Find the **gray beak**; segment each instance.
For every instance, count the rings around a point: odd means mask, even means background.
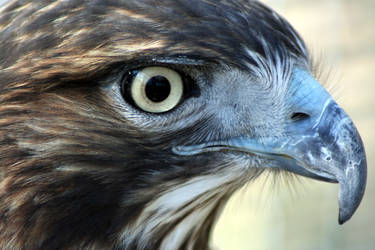
[[[323,181],[339,183],[339,223],[343,224],[350,219],[358,207],[365,192],[367,172],[366,156],[363,144],[359,134],[351,119],[347,115],[332,98],[311,75],[304,71],[296,69],[293,74],[290,86],[290,94],[287,105],[297,112],[308,114],[307,118],[297,122],[286,122],[285,131],[285,136],[278,137],[256,138],[250,138],[245,135],[239,138],[234,138],[227,140],[202,143],[198,145],[184,146],[178,146],[173,149],[174,153],[187,156],[206,152],[232,150],[257,155],[268,159],[270,163],[265,167],[281,169],[307,177]]]
[[[330,102],[325,108],[319,122],[316,126],[307,131],[302,135],[296,135],[289,139],[287,143],[282,145],[276,150],[281,154],[285,154],[293,158],[295,162],[286,163],[284,166],[286,170],[305,176],[325,181],[339,183],[339,223],[342,224],[351,218],[359,205],[364,194],[366,184],[367,168],[365,151],[362,141],[358,132],[351,120],[339,106],[335,102]]]

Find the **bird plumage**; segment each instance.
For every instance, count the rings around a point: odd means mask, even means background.
[[[176,154],[173,147],[227,139],[245,134],[261,141],[271,136],[279,138],[286,134],[285,125],[291,112],[291,106],[286,101],[290,94],[290,83],[295,66],[310,70],[309,56],[303,41],[289,24],[280,16],[257,1],[175,0],[69,1],[11,1],[0,7],[0,162],[1,169],[0,202],[0,249],[207,249],[211,228],[225,203],[234,191],[262,173],[265,165],[273,165],[272,161],[260,155],[229,151],[187,156]],[[145,112],[125,100],[122,88],[125,76],[134,70],[151,66],[168,67],[181,74],[189,91],[174,109],[161,114]]]

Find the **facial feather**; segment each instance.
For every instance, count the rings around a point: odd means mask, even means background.
[[[0,27],[0,161],[2,178],[0,188],[0,248],[25,249],[206,249],[210,230],[218,214],[231,194],[247,182],[257,177],[270,162],[258,155],[214,152],[210,156],[198,155],[193,158],[175,155],[172,151],[173,146],[195,144],[247,134],[262,141],[271,131],[275,137],[285,134],[284,121],[289,109],[285,103],[293,66],[309,68],[308,53],[302,40],[284,19],[257,1],[171,0],[103,1],[10,1],[1,7]],[[121,92],[121,85],[125,75],[132,70],[155,65],[171,68],[186,75],[198,86],[199,93],[186,98],[174,110],[158,115],[145,112],[125,101]]]

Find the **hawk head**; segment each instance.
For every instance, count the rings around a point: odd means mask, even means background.
[[[177,0],[72,1],[8,1],[0,7],[0,158],[1,173],[0,194],[0,249],[206,249],[211,229],[221,209],[233,192],[265,171],[288,172],[320,180],[339,183],[339,222],[343,223],[351,217],[361,201],[366,184],[366,159],[361,139],[352,121],[313,77],[307,49],[296,31],[279,15],[257,1]]]

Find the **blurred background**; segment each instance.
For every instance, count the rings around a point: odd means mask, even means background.
[[[323,73],[330,73],[328,78],[323,78],[329,91],[354,121],[364,141],[367,153],[368,167],[368,180],[366,192],[361,205],[351,220],[341,226],[337,224],[338,210],[338,185],[323,183],[302,178],[291,183],[282,179],[276,180],[270,176],[266,176],[251,184],[236,194],[227,205],[215,229],[212,240],[214,249],[223,250],[339,250],[375,250],[375,120],[375,0],[264,0],[264,2],[286,18],[302,35],[315,58],[322,64]]]

